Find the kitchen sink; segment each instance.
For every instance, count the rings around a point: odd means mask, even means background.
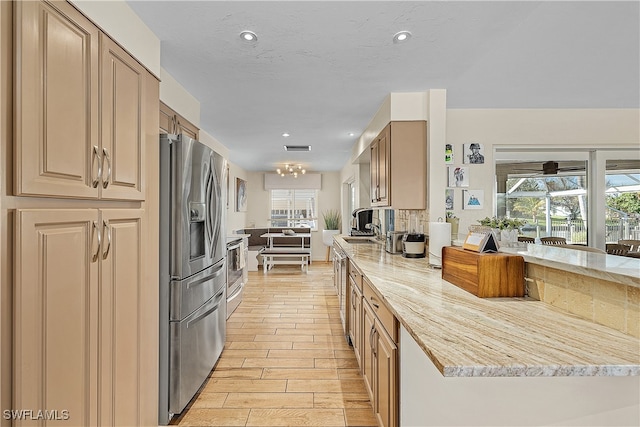
[[[361,237],[360,238],[348,237],[343,237],[344,241],[350,244],[377,244],[378,242],[369,237],[365,238]]]

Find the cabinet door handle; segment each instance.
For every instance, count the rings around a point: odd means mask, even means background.
[[[93,228],[94,232],[97,236],[97,247],[95,252],[92,257],[92,262],[96,262],[98,259],[100,253],[102,240],[101,233],[101,231],[98,225],[97,221],[93,221]]]
[[[171,133],[176,134],[177,134],[177,126],[176,121],[177,123],[177,117],[174,115],[172,118],[172,126]]]
[[[372,348],[373,354],[376,358],[377,356],[377,348],[378,334],[377,330],[374,329],[374,332],[372,342]]]
[[[103,187],[105,190],[108,186],[110,182],[112,170],[112,166],[108,150],[105,148],[103,148],[103,153],[104,157],[103,158],[103,162],[106,158],[107,164],[107,175],[106,179],[103,179]]]
[[[370,348],[372,352],[372,353],[375,357],[377,354],[375,340],[375,336],[376,332],[375,325],[372,325],[369,338],[370,340]]]
[[[94,161],[97,161],[98,168],[97,173],[92,179],[92,186],[93,188],[97,188],[102,174],[102,163],[99,152],[99,148],[97,146],[93,146],[92,157],[92,169],[93,171],[93,167]]]
[[[104,234],[107,239],[107,246],[102,255],[102,260],[106,260],[110,250],[112,238],[112,227],[106,222],[108,221],[103,220],[103,226]]]
[[[375,299],[372,295],[370,298],[371,302],[371,305],[377,310],[379,308],[379,304],[378,304],[372,301],[375,301]]]

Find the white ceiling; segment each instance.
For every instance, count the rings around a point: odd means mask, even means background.
[[[356,141],[388,93],[447,89],[447,108],[640,108],[640,2],[634,1],[505,2],[367,1],[128,1],[131,7],[161,40],[161,65],[201,103],[201,128],[229,147],[231,161],[247,170],[270,170],[286,161],[299,162],[313,171],[338,171],[344,166]],[[310,153],[287,153],[282,149],[285,144],[314,146]],[[411,30],[412,38],[404,44],[393,44],[392,35],[401,30]],[[259,37],[258,43],[243,43],[238,34],[244,30],[254,31]],[[283,131],[292,135],[283,139]]]

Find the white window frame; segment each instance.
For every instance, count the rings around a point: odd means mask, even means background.
[[[278,226],[275,222],[285,220],[287,221],[287,227],[305,227],[311,221],[310,231],[318,231],[318,198],[319,190],[315,189],[271,189],[269,192],[269,221],[271,225],[275,227]],[[312,214],[310,217],[302,218],[295,218],[291,212],[291,208],[294,204],[296,199],[296,192],[301,192],[301,191],[314,193],[313,204],[310,209]],[[290,197],[287,209],[286,218],[273,218],[274,204],[274,191],[280,192],[282,191],[286,191],[290,192]],[[301,219],[304,222],[301,224]]]

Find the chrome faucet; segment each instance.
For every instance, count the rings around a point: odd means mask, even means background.
[[[369,223],[364,227],[373,230],[375,238],[379,240],[383,239],[382,238],[381,228],[380,224]],[[378,222],[380,222],[379,219]],[[376,219],[375,217],[374,220]]]

